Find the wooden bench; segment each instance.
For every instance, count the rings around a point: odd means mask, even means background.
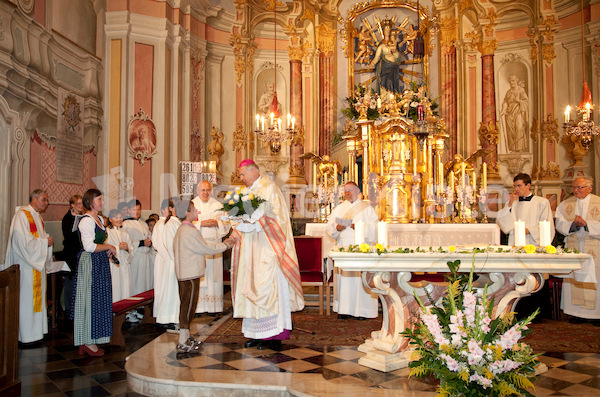
[[[122,327],[126,318],[126,314],[130,311],[141,307],[145,307],[144,312],[144,316],[141,322],[143,324],[155,324],[155,319],[152,313],[152,306],[154,298],[154,290],[152,289],[147,291],[125,299],[112,303],[113,319],[113,332],[110,344],[125,347],[125,340],[122,331]]]

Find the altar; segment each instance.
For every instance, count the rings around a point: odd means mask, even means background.
[[[573,277],[578,281],[596,282],[593,258],[587,254],[549,254],[493,253],[487,252],[474,254],[470,253],[429,252],[423,253],[393,253],[385,254],[340,252],[336,250],[327,254],[333,260],[336,268],[347,271],[361,271],[363,283],[369,290],[378,295],[383,307],[383,323],[380,330],[372,332],[371,336],[358,349],[367,354],[359,359],[359,364],[385,372],[407,367],[410,360],[409,342],[401,333],[410,326],[419,308],[415,293],[425,305],[431,305],[439,300],[446,291],[445,283],[411,283],[413,272],[448,272],[447,261],[461,260],[460,272],[470,272],[474,260],[475,272],[479,277],[477,288],[482,288],[487,283],[488,298],[495,299],[493,316],[512,311],[519,299],[541,289],[544,282],[544,274]]]

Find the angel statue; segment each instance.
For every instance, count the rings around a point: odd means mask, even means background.
[[[455,154],[453,160],[448,161],[444,165],[444,175],[447,176],[451,170],[457,176],[462,170],[463,163],[465,166],[465,174],[470,175],[476,168],[476,163],[478,158],[482,157],[490,152],[490,150],[481,148],[464,160],[462,154]]]
[[[319,156],[311,152],[309,152],[299,157],[305,160],[307,159],[310,160],[317,165],[318,172],[317,179],[320,180],[324,176],[328,178],[328,185],[334,186],[330,184],[335,181],[337,182],[337,175],[334,175],[337,169],[338,172],[342,170],[340,160],[331,160],[328,155]]]

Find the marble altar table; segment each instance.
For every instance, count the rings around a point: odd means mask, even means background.
[[[391,371],[408,366],[410,359],[409,341],[401,333],[408,327],[412,327],[414,316],[419,311],[419,305],[414,296],[415,292],[426,306],[439,301],[446,291],[445,283],[411,283],[412,272],[448,272],[447,261],[461,260],[460,272],[470,272],[474,260],[475,272],[479,278],[476,285],[483,288],[484,284],[488,285],[488,298],[495,298],[493,316],[512,311],[519,299],[541,289],[544,281],[544,274],[572,277],[579,281],[596,282],[593,258],[587,254],[570,254],[480,253],[476,254],[431,252],[423,253],[393,253],[379,255],[375,253],[348,253],[335,250],[328,253],[329,257],[333,259],[335,267],[347,271],[361,271],[364,285],[379,297],[383,307],[383,323],[380,331],[373,331],[371,335],[358,349],[367,355],[359,359],[359,364],[385,372]]]

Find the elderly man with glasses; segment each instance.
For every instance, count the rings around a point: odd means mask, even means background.
[[[589,177],[579,177],[574,180],[572,185],[573,195],[559,205],[556,212],[556,227],[559,232],[566,236],[566,246],[593,255],[596,266],[596,273],[598,273],[599,259],[598,254],[600,247],[600,197],[591,193],[593,185],[593,179]],[[573,317],[571,322],[583,322],[589,319],[595,326],[600,326],[600,293],[597,283],[582,283],[572,279],[564,279],[561,305],[565,313]]]

